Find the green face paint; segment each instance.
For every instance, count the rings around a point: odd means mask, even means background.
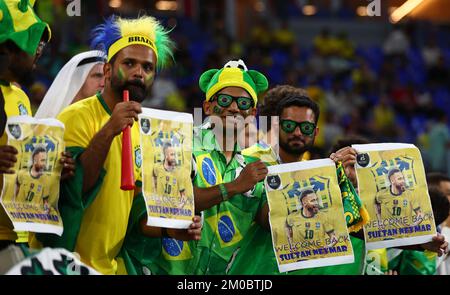
[[[154,74],[152,73],[151,73],[145,77],[145,84],[151,84],[153,82],[154,78]]]
[[[222,107],[216,105],[215,107],[214,105],[213,112],[213,113],[219,115],[223,112],[223,108],[220,108]]]
[[[121,67],[119,67],[118,72],[118,77],[120,81],[124,81],[125,77],[125,75]]]

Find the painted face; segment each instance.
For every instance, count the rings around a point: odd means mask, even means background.
[[[211,116],[216,116],[221,118],[223,125],[226,129],[231,130],[237,131],[239,127],[243,128],[244,124],[244,119],[251,115],[255,116],[256,112],[256,108],[253,106],[247,109],[242,109],[245,104],[245,98],[246,98],[253,103],[251,97],[246,90],[240,87],[235,87],[233,86],[224,88],[216,93],[211,101],[204,103],[204,108],[206,115]],[[219,105],[218,99],[222,99],[224,100],[227,98],[233,102],[226,107],[220,105],[226,105],[223,100]],[[230,102],[228,100],[227,104]],[[240,109],[238,104],[240,104]]]
[[[93,66],[93,67],[88,74],[88,75],[84,83],[80,89],[79,92],[80,95],[77,94],[78,97],[86,98],[91,96],[95,94],[97,92],[102,90],[104,86],[105,78],[103,72],[103,63],[99,63]]]
[[[306,210],[314,215],[317,214],[320,208],[319,206],[318,199],[315,193],[311,193],[302,198],[302,204],[303,206]]]
[[[314,131],[311,135],[306,135],[302,133],[300,126],[297,126],[294,131],[289,133],[285,131],[281,128],[279,128],[279,143],[281,148],[289,154],[300,155],[309,150],[314,144],[315,137],[317,134],[317,126]],[[312,110],[306,107],[291,106],[284,109],[280,117],[280,123],[284,120],[289,120],[297,122],[308,122],[315,123],[315,116]]]
[[[123,90],[128,90],[130,94],[130,100],[142,102],[150,92],[154,79],[156,68],[156,57],[152,49],[142,45],[131,45],[119,51],[115,57],[114,65],[112,66],[111,81],[111,86],[121,98]]]

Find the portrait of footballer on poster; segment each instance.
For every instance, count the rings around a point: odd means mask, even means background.
[[[358,153],[356,168],[360,195],[370,214],[372,220],[364,226],[365,239],[368,249],[373,249],[425,243],[431,241],[432,236],[436,234],[436,229],[421,156],[420,151],[412,144],[390,143],[386,144],[370,144],[353,146]]]
[[[280,272],[284,272],[299,269],[350,263],[354,261],[353,251],[346,225],[340,190],[337,179],[336,170],[334,162],[328,159],[324,159],[278,165],[268,167],[269,171],[265,183],[270,211],[269,216],[274,250]]]
[[[193,118],[191,114],[144,108],[139,117],[142,155],[143,191],[148,214],[147,223],[149,225],[172,228],[188,228],[194,215],[194,204],[193,189],[191,179]]]
[[[4,184],[2,192],[1,202],[13,224],[16,231],[25,231],[62,234],[63,228],[61,218],[58,210],[59,186],[62,167],[60,160],[61,154],[64,150],[64,125],[56,119],[36,119],[26,116],[8,118],[6,129],[8,137],[8,145],[15,147],[18,151],[16,164],[13,168],[15,174],[3,174],[3,180]]]

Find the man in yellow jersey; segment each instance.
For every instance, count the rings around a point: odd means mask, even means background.
[[[172,54],[173,43],[167,36],[167,32],[154,17],[144,16],[137,19],[123,19],[114,15],[93,30],[92,48],[104,51],[107,56],[107,61],[104,66],[105,86],[102,92],[73,104],[66,108],[58,117],[65,125],[65,139],[67,148],[72,152],[76,161],[75,177],[62,185],[59,206],[64,225],[63,237],[52,235],[38,235],[45,246],[62,247],[78,253],[82,261],[103,274],[115,274],[118,269],[117,257],[126,234],[130,211],[134,198],[142,198],[141,187],[141,166],[139,126],[135,123],[141,110],[141,103],[150,92],[156,71],[164,66]],[[126,191],[120,189],[121,183],[122,129],[131,126],[131,134],[133,157],[133,170],[136,190]],[[201,226],[199,217],[195,217],[190,229],[186,230],[177,230],[146,227],[144,234],[152,236],[172,235],[184,239],[192,239],[199,238]],[[128,90],[130,102],[123,102],[123,90]]]
[[[7,117],[22,115],[32,115],[28,97],[21,89],[15,86],[12,82],[24,83],[30,78],[29,74],[42,52],[43,47],[50,38],[50,31],[48,25],[40,20],[33,11],[32,5],[27,1],[21,0],[0,0],[0,119],[0,187],[3,187],[3,173],[15,173],[11,169],[17,160],[16,156],[17,150],[13,147],[7,145],[7,136],[4,130]],[[24,255],[20,249],[14,245],[17,235],[13,230],[13,226],[2,206],[0,206],[0,274],[4,274],[12,266],[22,259]]]
[[[184,178],[180,176],[181,172],[177,167],[176,162],[175,150],[170,143],[166,143],[163,148],[164,160],[162,163],[156,164],[153,170],[153,182],[155,186],[156,197],[158,201],[168,205],[169,207],[182,208],[186,204],[185,189],[185,184],[178,181]]]
[[[45,174],[45,170],[47,162],[47,152],[45,148],[41,147],[36,147],[32,154],[32,167],[28,170],[22,170],[18,172],[16,188],[16,201],[32,203],[38,205],[36,210],[40,210],[42,207],[46,213],[49,213],[48,201],[49,197],[49,176]],[[41,204],[41,208],[38,207]]]
[[[328,222],[326,216],[320,212],[320,209],[317,195],[312,188],[307,188],[302,191],[299,197],[302,206],[301,210],[295,211],[288,215],[286,221],[289,244],[292,248],[295,243],[321,241],[323,245],[330,247],[336,244],[337,240],[333,226]],[[325,241],[328,237],[330,242],[326,244]],[[307,245],[304,249],[308,249]]]
[[[388,179],[391,184],[387,190],[378,194],[375,198],[376,213],[379,227],[383,228],[387,225],[398,227],[410,225],[414,226],[420,223],[423,219],[420,204],[415,200],[413,198],[411,190],[407,188],[405,179],[403,173],[397,168],[393,168],[388,173]]]

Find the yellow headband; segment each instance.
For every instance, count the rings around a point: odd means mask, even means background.
[[[128,46],[137,44],[146,46],[150,48],[154,51],[155,55],[158,60],[158,53],[155,44],[149,38],[139,35],[134,35],[132,36],[125,36],[121,38],[115,42],[111,45],[108,51],[108,55],[107,59],[108,63],[112,57],[119,51],[124,48]]]

